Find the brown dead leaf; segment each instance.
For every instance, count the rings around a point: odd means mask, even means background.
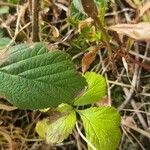
[[[138,10],[140,10],[139,17],[142,17],[146,11],[150,9],[150,1],[148,1]]]
[[[4,139],[8,142],[9,148],[7,149],[12,150],[13,150],[13,142],[9,132],[5,130],[5,128],[4,127],[0,127],[0,135],[4,137]]]
[[[122,125],[131,126],[132,125],[136,125],[135,121],[134,121],[133,117],[129,116],[125,117],[123,117],[121,121]]]
[[[109,96],[105,96],[104,98],[103,96],[103,99],[97,102],[96,101],[96,106],[100,107],[101,106],[111,106],[111,100],[107,97]]]
[[[89,52],[85,53],[82,59],[82,72],[84,73],[89,69],[90,65],[95,59],[97,53],[94,49],[96,48],[94,47],[93,46],[93,50]]]
[[[107,44],[101,43],[100,43],[96,46],[91,46],[89,49],[90,51],[84,54],[83,58],[82,59],[82,72],[85,73],[89,68],[92,62],[94,61],[97,54],[99,50],[107,46],[105,45]]]
[[[52,31],[53,37],[55,38],[59,37],[60,34],[59,31],[55,26],[51,25],[50,24]]]
[[[81,0],[84,11],[88,16],[94,19],[96,19],[94,18],[98,16],[98,10],[94,0]]]
[[[115,31],[119,34],[125,35],[135,40],[142,41],[150,42],[150,22],[140,22],[142,23],[134,24],[117,24],[113,26],[111,26],[107,29],[114,31]]]
[[[82,29],[88,26],[88,27],[91,26],[91,25],[93,21],[93,19],[92,18],[88,18],[84,20],[79,22],[78,27],[79,32],[81,32]]]

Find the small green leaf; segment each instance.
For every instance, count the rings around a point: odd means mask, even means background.
[[[38,134],[42,139],[46,139],[46,134],[49,123],[49,119],[48,118],[44,118],[43,120],[37,122],[36,127],[36,131]]]
[[[7,14],[9,13],[9,7],[7,6],[3,6],[1,7],[0,8],[0,15]]]
[[[78,98],[76,98],[74,104],[78,106],[89,104],[99,101],[106,95],[106,82],[103,76],[95,73],[93,72],[87,72],[85,75],[86,80],[88,84],[88,87],[86,91]]]
[[[76,120],[76,114],[72,107],[68,105],[64,104],[62,105],[61,105],[57,108],[57,112],[54,114],[54,118],[51,120],[47,118],[48,119],[43,119],[43,120],[38,122],[36,126],[36,130],[40,137],[44,139],[46,139],[47,143],[53,144],[62,142],[65,139],[71,134],[75,124]]]
[[[20,0],[7,0],[8,3],[17,4],[19,1]]]
[[[9,38],[3,38],[5,37],[1,38],[0,39],[0,50],[4,49],[8,44],[9,44],[10,40]]]
[[[69,14],[70,21],[73,25],[77,24],[79,21],[84,20],[85,20],[86,16],[85,18],[85,10],[83,8],[82,3],[87,4],[89,4],[87,5],[92,4],[91,1],[92,0],[88,0],[90,3],[87,2],[87,0],[85,2],[82,0],[73,0],[71,4],[70,11],[70,16]],[[104,23],[104,18],[105,14],[108,4],[108,2],[111,0],[96,0],[95,3],[96,1],[97,10],[98,8],[99,15],[98,15],[102,22],[103,21]],[[90,5],[89,8],[90,8],[90,12],[92,10],[92,12],[95,11],[91,9],[93,7]],[[84,2],[81,2],[82,1]]]
[[[120,141],[121,133],[119,128],[120,122],[120,116],[116,109],[115,109],[111,107],[100,107],[98,108],[94,107],[88,109],[79,111],[79,113],[83,122],[84,127],[87,140],[98,150],[116,150],[119,142]],[[90,150],[91,150],[90,146],[89,149]]]
[[[74,0],[72,1],[76,9],[80,11],[80,12],[84,14],[84,11],[82,5],[81,0]]]
[[[4,33],[3,29],[0,28],[0,38],[2,38]]]
[[[86,84],[86,82],[84,78],[76,72],[75,68],[72,62],[70,57],[65,53],[57,50],[53,51],[49,51],[43,43],[37,43],[33,46],[29,47],[28,45],[24,44],[12,47],[5,52],[0,53],[0,96],[5,98],[18,107],[26,109],[41,109],[46,108],[52,106],[57,106],[62,103],[72,103],[78,92],[83,89]]]

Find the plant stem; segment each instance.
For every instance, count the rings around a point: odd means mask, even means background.
[[[108,54],[111,59],[112,55],[112,49],[109,42],[110,40],[109,35],[107,33],[100,20],[97,16],[96,18],[98,19],[95,19],[96,24],[98,28],[102,33],[102,35],[106,44],[106,45],[108,49]]]
[[[33,42],[37,42],[40,41],[39,36],[39,12],[40,4],[40,0],[32,0],[32,40]]]
[[[82,133],[79,128],[77,121],[76,123],[76,127],[79,134],[82,138],[88,145],[92,150],[96,150],[97,149],[93,146],[92,142],[91,144],[89,140],[88,142],[88,138],[87,140],[86,138]]]
[[[111,61],[112,59],[112,49],[109,42],[110,38],[109,40],[109,36],[104,27],[99,17],[98,16],[99,12],[97,8],[96,4],[94,0],[81,0],[83,8],[85,13],[94,20],[95,24],[95,25],[102,33],[103,39],[104,37],[104,42],[105,42],[108,50],[108,54]]]

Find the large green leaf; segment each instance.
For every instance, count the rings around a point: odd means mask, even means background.
[[[99,74],[97,74],[93,72],[87,72],[85,75],[86,80],[88,84],[88,88],[87,89],[80,97],[76,98],[74,104],[78,106],[94,103],[94,102],[99,101],[106,95],[106,82],[103,76]]]
[[[86,84],[85,79],[78,74],[75,70],[74,66],[71,61],[70,57],[65,53],[57,50],[55,51],[49,51],[43,43],[37,43],[33,46],[29,46],[25,44],[19,45],[11,48],[7,51],[1,52],[0,57],[1,57],[0,62],[0,95],[7,99],[12,103],[21,108],[34,109],[40,109],[45,108],[51,106],[56,106],[64,102],[68,103],[72,103],[73,98],[77,95],[80,90],[83,89]]]
[[[83,122],[84,127],[87,140],[98,150],[116,150],[120,139],[121,135],[119,127],[120,123],[120,116],[118,112],[114,108],[110,107],[100,107],[98,108],[95,107],[80,111],[79,112],[79,113]],[[89,149],[91,149],[90,146]]]
[[[36,130],[40,137],[44,139],[46,139],[47,143],[51,143],[51,144],[55,143],[59,143],[61,142],[68,137],[71,132],[72,134],[72,131],[74,127],[76,120],[76,114],[72,107],[68,105],[64,104],[62,104],[62,105],[58,107],[56,112],[54,114],[53,112],[53,117],[47,118],[42,120],[38,122],[36,126]]]

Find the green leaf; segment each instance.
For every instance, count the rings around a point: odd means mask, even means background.
[[[8,3],[17,4],[19,1],[20,0],[7,0]]]
[[[49,51],[43,43],[37,43],[33,46],[29,46],[25,44],[15,46],[6,51],[0,54],[1,59],[0,60],[0,96],[5,98],[18,107],[26,109],[41,109],[46,108],[50,106],[56,106],[62,103],[71,103],[80,90],[83,89],[86,84],[86,80],[77,73],[73,64],[70,57],[65,53],[57,50]]]
[[[76,9],[81,13],[85,14],[82,4],[82,0],[73,0],[72,2]],[[97,5],[98,9],[102,8],[107,5],[107,3],[111,0],[97,0],[95,1],[96,3],[96,7]],[[83,4],[84,2],[84,0],[83,0]],[[91,1],[89,0],[88,0],[89,2]],[[87,2],[86,0],[85,2]]]
[[[70,18],[70,22],[74,25],[76,24],[81,20],[85,20],[86,16],[85,18],[85,13],[82,5],[82,1],[81,3],[82,0],[73,0],[71,4],[70,11],[70,16],[69,14]],[[96,0],[95,3],[96,1],[96,5],[98,9],[99,14],[99,18],[100,18],[102,22],[104,22],[104,18],[107,7],[107,6],[111,5],[109,4],[110,0]],[[87,3],[86,1],[85,3]]]
[[[45,119],[44,119],[38,122],[36,126],[36,130],[40,137],[44,139],[46,139],[47,143],[49,143],[53,144],[62,142],[65,139],[71,134],[75,124],[76,120],[76,114],[72,107],[68,105],[64,104],[62,105],[61,105],[57,108],[57,112],[54,113],[53,118],[54,119],[49,119],[52,117]]]
[[[71,25],[75,26],[73,27],[78,27],[78,25],[79,21],[83,20],[87,19],[86,18],[85,14],[81,13],[74,5],[75,4],[71,3],[70,9],[68,17],[68,19]]]
[[[115,109],[111,107],[100,107],[98,108],[94,107],[88,109],[79,111],[79,113],[83,122],[84,127],[87,140],[98,150],[116,150],[119,142],[120,141],[121,133],[119,128],[120,122],[120,116],[116,109]],[[90,150],[91,148],[88,146]]]
[[[108,2],[112,2],[109,0],[96,0],[97,4],[97,6],[99,13],[99,17],[102,23],[104,24],[105,20],[105,15],[106,11],[108,8],[108,6],[112,5]]]
[[[10,40],[9,38],[0,38],[0,50],[4,49],[8,44],[9,44]]]
[[[79,12],[83,13],[84,15],[84,11],[82,5],[81,0],[74,0],[72,1],[76,9],[80,11]]]
[[[103,76],[95,73],[93,72],[87,72],[84,77],[85,77],[88,84],[88,88],[87,89],[80,97],[76,98],[74,104],[78,106],[89,104],[99,101],[106,95],[106,82]]]
[[[42,139],[46,139],[47,128],[48,128],[49,123],[49,119],[48,118],[44,118],[43,120],[37,122],[36,127],[36,131],[38,134]]]
[[[7,6],[3,6],[1,7],[0,8],[0,15],[7,14],[9,13],[9,7]]]
[[[2,38],[4,33],[3,34],[3,29],[0,28],[0,38]]]

